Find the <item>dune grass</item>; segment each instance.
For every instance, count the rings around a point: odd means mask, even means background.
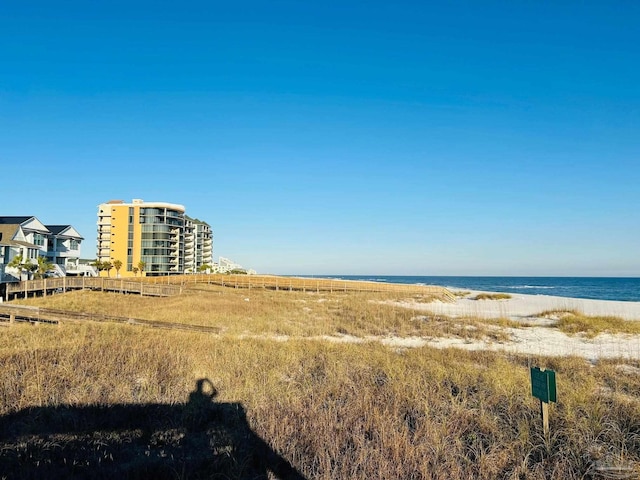
[[[177,296],[157,298],[88,291],[75,291],[60,295],[12,301],[16,305],[38,305],[42,307],[79,312],[96,313],[108,312],[114,316],[173,322],[214,327],[225,335],[246,336],[274,335],[297,337],[349,335],[357,337],[378,336],[457,336],[467,339],[496,338],[495,321],[470,318],[453,321],[443,316],[416,316],[412,310],[394,305],[390,301],[405,300],[395,293],[325,292],[274,291],[258,289],[248,290],[238,290],[212,285],[200,284]],[[428,296],[423,301],[430,301],[432,297]]]
[[[513,297],[509,294],[503,293],[481,293],[476,295],[476,296],[471,299],[475,300],[503,300],[512,298]]]
[[[569,335],[581,335],[587,338],[594,338],[603,333],[614,334],[622,334],[635,335],[640,334],[640,322],[613,316],[586,315],[579,311],[575,310],[548,310],[541,313],[537,316],[551,319],[555,321],[555,327]]]
[[[5,416],[24,408],[62,405],[183,404],[199,378],[209,378],[220,393],[216,401],[243,404],[252,429],[309,479],[537,479],[595,479],[596,462],[624,462],[636,465],[640,460],[640,375],[628,373],[640,368],[639,361],[622,362],[609,360],[593,364],[579,358],[547,358],[454,350],[388,348],[376,343],[339,343],[311,341],[306,337],[324,334],[436,335],[446,330],[455,335],[458,329],[447,318],[417,317],[409,310],[380,304],[387,297],[376,294],[316,294],[289,292],[234,292],[212,288],[178,297],[154,299],[78,291],[25,303],[84,311],[107,311],[117,315],[223,326],[222,335],[152,329],[136,326],[92,323],[51,326],[16,325],[1,330],[0,343],[0,414]],[[536,400],[530,396],[529,367],[533,365],[555,369],[558,377],[558,403],[551,406],[551,436],[544,439]],[[272,335],[296,335],[286,342],[272,340]],[[4,444],[5,452],[17,446]]]
[[[603,333],[620,334],[631,334],[635,335],[640,334],[640,322],[634,321],[628,321],[618,317],[606,316],[588,316],[576,311],[570,311],[566,312],[545,312],[542,316],[557,316],[557,322],[556,327],[568,334],[581,334],[588,338],[593,338]]]

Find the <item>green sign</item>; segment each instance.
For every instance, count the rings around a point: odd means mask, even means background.
[[[531,377],[532,395],[545,403],[557,401],[555,372],[552,370],[542,370],[538,367],[533,367],[530,369]]]

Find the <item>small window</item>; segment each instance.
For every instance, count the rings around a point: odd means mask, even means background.
[[[40,246],[44,246],[44,240],[45,240],[43,235],[35,233],[33,239],[34,237],[33,243],[36,245]]]

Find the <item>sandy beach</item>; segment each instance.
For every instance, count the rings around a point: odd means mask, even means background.
[[[439,348],[453,347],[469,350],[491,350],[533,355],[560,356],[576,355],[592,361],[602,358],[640,359],[640,336],[636,335],[604,333],[591,338],[580,335],[568,335],[555,328],[554,315],[541,314],[552,311],[562,312],[569,311],[576,311],[589,316],[614,316],[630,321],[640,321],[640,302],[611,301],[570,298],[539,295],[516,294],[507,299],[497,300],[473,300],[476,295],[489,292],[472,291],[452,303],[437,302],[421,303],[412,301],[394,302],[395,305],[420,312],[443,315],[453,318],[473,317],[486,319],[505,318],[521,322],[524,328],[502,328],[509,335],[510,340],[502,342],[465,339],[459,337],[443,338],[387,338],[382,342],[395,347],[412,347],[429,346]]]
[[[640,302],[598,300],[571,298],[542,295],[510,294],[511,298],[500,300],[473,300],[479,293],[496,293],[494,292],[464,291],[469,292],[454,303],[435,302],[429,303],[405,302],[405,306],[418,310],[454,317],[505,318],[514,320],[533,319],[540,317],[540,313],[552,311],[576,311],[588,316],[610,316],[622,318],[626,320],[640,320]]]

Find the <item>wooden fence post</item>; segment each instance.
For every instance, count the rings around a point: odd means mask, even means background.
[[[549,404],[541,400],[540,403],[540,408],[543,426],[543,432],[548,443],[549,440]]]

